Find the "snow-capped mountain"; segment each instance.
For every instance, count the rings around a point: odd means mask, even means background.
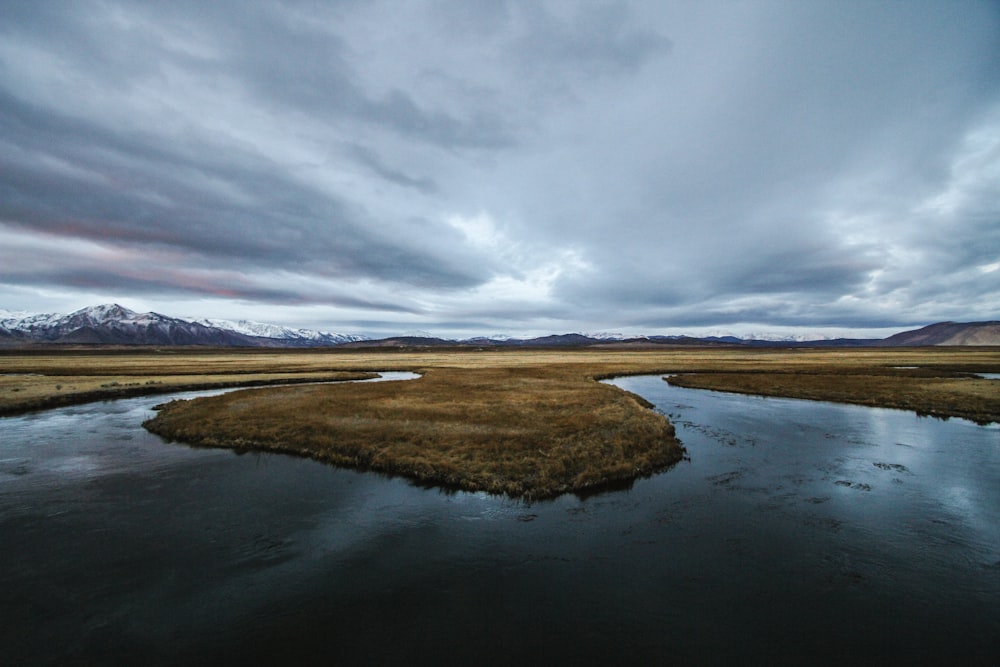
[[[107,304],[82,309],[66,315],[56,314],[40,314],[17,318],[4,319],[0,324],[4,330],[4,338],[11,342],[31,342],[93,344],[143,344],[182,345],[201,344],[218,345],[251,344],[245,341],[231,340],[224,333],[193,323],[155,313],[137,313],[116,304]]]
[[[596,340],[607,341],[619,341],[637,338],[645,338],[645,336],[637,336],[614,332],[586,332],[579,334]]]
[[[23,314],[4,311],[0,314],[0,340],[9,344],[28,343],[93,344],[215,345],[220,346],[269,347],[291,346],[300,347],[332,345],[363,339],[357,336],[288,328],[249,322],[242,323],[195,321],[171,317],[152,312],[138,313],[116,304],[107,304],[82,309],[66,315],[56,314]]]
[[[799,342],[816,341],[833,340],[834,337],[821,334],[813,334],[809,333],[803,334],[784,334],[769,332],[760,332],[758,333],[748,333],[739,337],[746,341],[790,342]]]
[[[408,330],[401,334],[401,337],[408,338],[433,338],[436,336],[434,334],[428,331],[424,330]]]
[[[244,320],[233,321],[221,319],[202,318],[189,320],[196,323],[253,337],[290,341],[300,341],[318,345],[335,345],[347,342],[355,342],[368,339],[363,336],[352,334],[336,333],[306,329],[294,329],[284,326]]]
[[[17,312],[4,310],[0,312],[0,327],[9,330],[30,328],[34,326],[43,326],[45,323],[54,321],[64,316],[59,314],[43,313],[35,313]]]
[[[726,330],[712,330],[701,336],[710,339],[768,342],[799,342],[833,340],[837,337],[824,334],[807,332],[793,334],[763,331],[736,333]]]

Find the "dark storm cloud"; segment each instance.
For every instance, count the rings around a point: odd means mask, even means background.
[[[45,311],[25,298],[57,293],[61,303],[133,296],[166,313],[174,301],[206,300],[212,310],[319,304],[329,305],[329,327],[342,320],[382,329],[546,331],[696,327],[888,327],[925,321],[1000,318],[1000,8],[984,2],[855,3],[483,2],[118,2],[3,2],[0,43],[0,274],[1,306]]]
[[[368,231],[376,226],[362,210],[333,196],[303,186],[250,152],[228,148],[223,155],[205,150],[192,139],[167,145],[148,134],[122,135],[95,123],[69,118],[0,94],[0,118],[11,132],[4,138],[9,148],[0,158],[6,176],[0,184],[0,219],[35,229],[118,243],[168,245],[206,256],[214,261],[235,264],[251,262],[258,267],[283,266],[293,262],[325,275],[364,276],[445,287],[467,286],[483,280],[473,266],[457,266],[441,254],[414,249],[405,238],[398,242]],[[68,174],[62,165],[74,165]]]
[[[473,285],[485,279],[483,257],[464,264],[451,251],[440,251],[406,235],[407,224],[387,235],[377,229],[386,222],[369,218],[362,203],[345,201],[341,195],[304,187],[250,146],[225,146],[215,151],[198,136],[165,137],[155,127],[122,129],[98,117],[79,116],[76,109],[48,108],[5,92],[0,95],[0,108],[7,130],[2,137],[17,153],[6,158],[0,217],[10,224],[118,243],[168,244],[226,263],[252,262],[259,267],[293,265],[322,275],[374,279],[448,288]],[[88,75],[121,91],[147,75],[159,80],[167,67],[210,67],[253,89],[253,103],[304,114],[321,113],[326,124],[340,117],[445,146],[493,146],[508,142],[499,119],[479,114],[459,120],[440,110],[421,110],[406,93],[395,89],[374,100],[353,81],[342,43],[336,35],[302,22],[296,7],[260,4],[230,12],[196,3],[155,16],[144,3],[120,6],[128,27],[116,31],[113,39],[101,39],[99,32],[117,17],[75,6],[64,13],[46,5],[16,14],[18,30],[31,35],[59,58],[86,64]],[[373,148],[351,142],[337,159],[357,162],[379,178],[427,193],[435,189],[430,178],[411,177],[385,163]],[[148,23],[184,30],[190,24],[209,34],[216,56],[196,56],[175,47],[162,32],[144,44],[137,43]],[[77,173],[68,175],[52,169],[51,161],[71,165]],[[142,50],[144,58],[129,57],[134,50]],[[448,241],[449,229],[438,231]]]

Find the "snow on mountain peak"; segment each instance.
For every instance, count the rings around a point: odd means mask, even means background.
[[[308,341],[320,343],[338,343],[365,340],[363,336],[305,329],[294,329],[280,325],[270,324],[241,319],[236,321],[211,318],[189,319],[193,323],[234,332],[253,337],[281,340],[289,340]]]
[[[580,335],[599,340],[625,340],[631,338],[642,337],[640,336],[633,336],[615,332],[587,332]]]
[[[88,319],[95,324],[101,324],[113,321],[129,321],[137,319],[137,313],[129,309],[117,304],[103,304],[96,306],[89,307],[73,312],[67,317],[72,318],[76,317]]]
[[[38,314],[25,311],[11,311],[6,309],[0,308],[0,323],[9,320],[20,320],[37,315]]]
[[[751,331],[739,333],[728,330],[712,330],[701,334],[705,337],[711,337],[724,339],[729,338],[738,339],[746,341],[779,342],[801,342],[812,341],[831,340],[833,337],[824,334],[814,333],[798,333],[794,334],[763,331]]]
[[[408,330],[403,333],[401,337],[416,338],[431,338],[435,337],[433,333],[425,330]]]

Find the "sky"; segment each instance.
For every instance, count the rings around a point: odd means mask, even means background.
[[[936,322],[1000,320],[1000,3],[994,1],[614,2],[472,1],[202,2],[0,1],[0,309],[60,313],[106,302],[176,316],[244,319],[374,336],[421,332],[450,337],[591,332],[638,334],[767,332],[879,336]]]

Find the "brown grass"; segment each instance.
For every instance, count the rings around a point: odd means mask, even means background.
[[[404,475],[413,479],[455,488],[535,498],[608,486],[653,473],[679,460],[683,452],[668,421],[626,392],[596,382],[572,368],[506,368],[430,369],[420,380],[348,386],[316,386],[234,393],[169,406],[146,425],[152,432],[198,445],[289,451],[342,465]]]
[[[666,419],[644,407],[641,399],[594,381],[607,376],[644,373],[687,373],[673,383],[724,390],[895,407],[938,416],[963,416],[980,422],[1000,421],[1000,382],[970,379],[965,372],[1000,372],[1000,349],[980,348],[814,350],[664,348],[655,350],[545,350],[461,351],[436,349],[401,351],[213,351],[170,350],[158,352],[3,354],[0,374],[0,411],[194,387],[344,378],[350,374],[382,370],[411,370],[426,373],[421,380],[394,383],[287,387],[235,393],[173,404],[150,423],[148,428],[171,438],[204,445],[292,452],[344,465],[399,474],[430,483],[534,498],[597,488],[651,473],[680,458],[681,450]]]
[[[963,417],[984,425],[999,420],[998,391],[1000,382],[952,375],[937,376],[919,371],[912,372],[898,371],[890,373],[846,369],[841,370],[788,373],[770,372],[766,373],[754,372],[735,373],[711,372],[673,376],[667,381],[676,386],[780,397],[788,397],[910,410],[922,415],[941,417]]]
[[[377,377],[375,373],[338,371],[310,373],[277,373],[170,375],[143,374],[137,375],[44,375],[0,374],[0,417],[33,411],[102,400],[226,387],[255,387],[282,384],[355,380]]]

